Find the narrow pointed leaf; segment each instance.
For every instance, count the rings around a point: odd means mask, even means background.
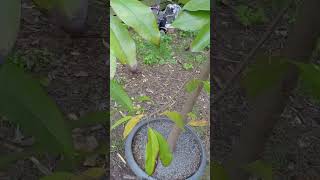
[[[176,125],[180,128],[184,130],[184,125],[185,125],[182,115],[180,113],[173,111],[166,111],[161,114],[165,115],[171,120],[176,123]]]
[[[4,115],[11,121],[20,125],[27,134],[34,136],[39,146],[51,152],[59,152],[64,154],[68,157],[72,157],[73,153],[72,138],[68,127],[64,121],[64,117],[54,102],[49,97],[41,87],[40,83],[27,74],[15,65],[10,63],[6,63],[0,69],[0,82],[1,86],[0,91],[0,114]]]
[[[165,165],[165,167],[169,166],[173,158],[172,151],[171,153],[170,147],[168,143],[164,137],[158,132],[154,130],[154,132],[157,136],[158,141],[159,145],[159,153],[160,159],[164,167]]]
[[[191,11],[200,11],[198,10],[210,11],[210,0],[190,0],[189,2],[184,5],[183,9]]]
[[[128,123],[126,124],[123,134],[124,138],[126,138],[132,130],[137,124],[139,121],[140,123],[141,118],[145,115],[142,114],[140,115],[139,115],[132,117]]]
[[[110,94],[111,98],[117,102],[118,103],[122,105],[122,106],[130,111],[134,110],[133,109],[133,105],[131,100],[128,95],[125,91],[115,80],[111,80],[110,83]]]
[[[193,52],[197,52],[201,51],[210,44],[210,23],[207,24],[203,26],[193,42],[192,41],[191,47],[191,51]]]
[[[131,68],[137,65],[136,54],[136,47],[135,43],[127,30],[117,17],[111,16],[110,17],[110,52],[124,64],[128,64]]]
[[[111,127],[111,130],[115,129],[115,128],[124,123],[130,120],[131,118],[132,120],[132,116],[125,116],[115,122]]]
[[[151,128],[148,128],[148,141],[146,147],[146,149],[145,170],[148,175],[152,175],[155,169],[157,157],[158,157],[159,149],[159,144],[157,136]]]
[[[210,13],[205,11],[198,11],[196,12],[182,11],[177,18],[172,24],[173,27],[178,28],[185,31],[197,31],[201,29],[201,27],[202,27],[210,22]]]
[[[159,45],[160,41],[160,32],[159,32],[156,19],[150,8],[139,1],[137,0],[110,0],[110,4],[112,8],[119,18],[126,24],[131,27],[141,36],[145,39],[157,45]]]

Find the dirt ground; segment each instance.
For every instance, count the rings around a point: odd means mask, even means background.
[[[38,11],[30,0],[22,0],[22,9],[21,28],[15,48],[13,52],[13,59],[17,60],[17,64],[24,66],[27,71],[36,77],[42,78],[47,82],[46,89],[50,97],[52,97],[64,114],[68,117],[80,117],[86,113],[101,110],[107,110],[108,104],[108,94],[107,89],[108,67],[106,63],[108,57],[106,49],[102,41],[108,33],[106,28],[108,24],[108,15],[104,1],[90,1],[88,22],[89,30],[84,34],[82,38],[72,38],[66,33],[54,25],[42,14]],[[7,170],[0,170],[0,180],[36,180],[43,175],[35,165],[29,159],[17,161],[8,167]],[[99,145],[104,144],[108,141],[108,136],[102,125],[82,129],[84,136],[91,136],[96,139]],[[16,126],[6,122],[1,121],[0,132],[2,138],[14,139]],[[38,160],[50,170],[55,170],[58,157],[46,155]],[[90,166],[101,167],[107,166],[108,162],[104,161],[106,152],[97,155],[94,161]],[[89,167],[82,164],[75,172]],[[6,148],[0,147],[1,154],[8,151]]]
[[[291,97],[290,103],[281,117],[281,121],[278,122],[268,141],[262,158],[273,165],[276,180],[307,179],[319,179],[320,175],[320,160],[319,156],[320,144],[319,142],[320,138],[320,105],[310,98],[304,95],[301,91],[297,90]],[[221,88],[230,78],[236,67],[243,60],[245,55],[254,47],[276,15],[278,11],[268,11],[268,16],[269,20],[263,24],[246,27],[240,24],[239,19],[236,18],[234,9],[228,6],[219,5],[216,12],[217,26],[217,33],[214,40],[215,44],[213,55],[214,63],[213,70],[214,74],[212,78],[216,85],[213,92],[215,96]],[[235,84],[214,109],[213,136],[214,142],[211,153],[213,161],[223,162],[230,154],[233,143],[239,136],[241,126],[247,118],[248,107],[243,90],[238,84]],[[289,20],[290,14],[296,9],[290,9],[267,42],[261,48],[260,53],[271,54],[276,54],[284,45],[290,25]],[[319,52],[317,52],[313,59],[313,63],[319,63]],[[239,1],[232,1],[232,7],[242,3]],[[252,5],[254,1],[244,1]]]
[[[143,64],[142,57],[138,57],[140,72],[137,74],[130,73],[127,67],[120,65],[117,70],[116,79],[120,79],[124,86],[130,97],[136,98],[143,95],[151,98],[154,103],[138,103],[141,107],[145,108],[144,114],[147,116],[153,115],[147,118],[162,117],[160,114],[166,110],[180,111],[187,96],[187,94],[184,89],[184,84],[189,80],[198,76],[200,65],[194,65],[194,69],[190,70],[185,70],[182,66],[182,64],[187,61],[180,55],[186,52],[185,48],[190,44],[192,37],[180,38],[177,32],[168,35],[174,38],[171,46],[174,54],[173,57],[176,63],[170,63],[162,65],[157,64],[152,66]],[[111,131],[111,152],[110,156],[111,166],[110,164],[111,179],[135,179],[135,176],[126,162],[124,151],[124,142],[122,138],[124,127],[123,126]],[[194,110],[200,119],[210,120],[209,97],[206,92],[202,91],[195,106]],[[210,129],[208,125],[207,127],[198,127],[196,130],[206,148],[209,163],[210,137]],[[121,117],[119,113],[115,113],[111,118],[111,122],[113,123]],[[179,51],[178,44],[182,44],[186,47],[181,51]],[[209,58],[209,51],[205,51],[205,56],[208,61]],[[204,175],[204,179],[210,179],[209,172]],[[116,108],[114,103],[111,101],[111,110]],[[123,162],[119,156],[125,159]],[[186,42],[182,41],[187,38]],[[191,55],[191,57],[195,57],[195,55]]]

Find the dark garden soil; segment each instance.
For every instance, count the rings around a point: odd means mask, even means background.
[[[108,99],[107,82],[108,74],[106,62],[107,60],[107,52],[106,48],[103,44],[103,36],[107,35],[108,16],[106,8],[106,3],[102,1],[90,1],[88,22],[89,26],[89,30],[82,36],[90,36],[90,38],[72,38],[66,33],[54,25],[50,23],[46,16],[39,12],[30,0],[22,0],[22,9],[21,28],[15,48],[12,56],[18,65],[24,66],[26,70],[37,78],[42,78],[46,84],[46,89],[50,97],[52,97],[62,111],[70,121],[80,117],[86,113],[101,110],[106,110],[108,105]],[[37,180],[44,175],[35,164],[28,159],[24,160],[20,160],[12,164],[6,169],[0,171],[0,180]],[[74,132],[74,136],[81,137],[80,139],[88,139],[88,142],[84,142],[83,148],[96,149],[98,145],[104,145],[108,140],[108,136],[102,124],[97,126],[78,129]],[[108,162],[104,161],[106,152],[94,155],[81,162],[81,167],[73,172],[76,173],[89,167],[105,167]],[[12,141],[17,137],[16,131],[16,126],[0,120],[0,134],[2,138]],[[38,159],[42,165],[52,171],[56,169],[57,163],[59,158],[47,155]],[[0,147],[1,156],[6,152],[11,152],[15,149],[1,142]],[[24,142],[28,138],[27,136],[20,141]],[[80,143],[75,140],[75,143]]]
[[[313,99],[306,96],[298,89],[291,97],[290,102],[273,131],[268,141],[262,158],[273,165],[276,180],[307,179],[319,179],[320,175],[320,116],[320,106]],[[263,24],[244,27],[236,17],[235,12],[232,7],[219,4],[215,14],[217,21],[217,34],[215,35],[213,56],[214,62],[212,78],[216,85],[213,94],[218,94],[222,86],[228,82],[239,63],[244,60],[244,56],[253,48],[266,30],[268,26],[275,17],[279,11],[272,11],[267,9],[269,20]],[[230,154],[232,145],[239,136],[241,126],[247,120],[248,107],[243,90],[239,85],[235,84],[218,104],[214,106],[213,133],[214,144],[212,144],[213,150],[211,153],[214,161],[223,162]],[[274,31],[268,41],[264,44],[259,53],[272,54],[277,54],[284,44],[291,24],[288,23],[294,9],[290,9],[281,22]],[[319,63],[319,52],[315,52],[313,63]],[[242,4],[237,1],[231,1],[233,7]],[[243,1],[247,3],[254,1]]]
[[[153,103],[147,102],[139,103],[134,100],[134,102],[144,108],[144,114],[146,118],[163,117],[160,114],[166,110],[180,111],[187,96],[187,93],[184,89],[184,84],[189,80],[198,76],[200,65],[194,65],[194,69],[188,71],[183,68],[181,63],[187,62],[181,56],[187,52],[186,49],[190,43],[193,37],[180,38],[178,32],[173,32],[175,33],[168,35],[174,38],[171,46],[173,49],[173,60],[178,63],[170,63],[162,65],[157,64],[152,66],[143,64],[142,57],[138,57],[140,72],[137,74],[130,73],[128,68],[120,64],[117,69],[116,78],[121,81],[130,96],[136,99],[140,96],[148,96],[152,99]],[[134,179],[136,178],[125,160],[123,135],[124,125],[111,131],[111,152],[110,159],[111,163],[110,167],[111,175],[111,179]],[[194,109],[199,119],[209,120],[210,116],[209,115],[209,96],[203,91],[198,99]],[[199,127],[195,128],[203,143],[206,147],[207,157],[209,157],[210,140],[210,131],[209,126],[205,127]],[[114,102],[111,102],[111,108],[115,113],[111,117],[112,124],[121,117],[121,116]],[[209,171],[204,175],[204,179],[209,179]],[[182,43],[185,47],[182,51],[178,50]],[[209,51],[204,52],[206,58],[209,59]],[[190,56],[194,58],[196,54]],[[185,38],[189,41],[184,42]]]

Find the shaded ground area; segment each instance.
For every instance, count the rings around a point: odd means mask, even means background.
[[[124,86],[130,97],[133,97],[136,105],[144,108],[143,113],[150,118],[155,117],[162,117],[158,115],[166,110],[180,111],[187,94],[184,88],[184,84],[189,80],[195,77],[199,74],[199,70],[200,64],[209,59],[209,50],[202,53],[192,53],[186,50],[195,36],[191,34],[177,31],[172,34],[164,35],[162,42],[165,45],[159,49],[154,49],[155,52],[149,51],[152,48],[146,42],[142,41],[137,37],[135,37],[138,49],[138,59],[141,71],[137,74],[131,74],[126,66],[119,65],[117,69],[116,78]],[[135,179],[135,177],[125,160],[123,133],[124,127],[123,125],[111,131],[111,179]],[[198,119],[204,119],[209,121],[209,96],[203,91],[199,97],[193,111],[197,116]],[[195,129],[205,145],[209,158],[210,136],[209,127],[197,127]],[[118,107],[111,101],[111,109],[113,113],[111,117],[112,124],[121,117]],[[153,101],[139,102],[138,100],[140,96],[147,96]],[[152,63],[157,56],[159,60],[151,65],[147,65],[151,60],[147,58],[152,56]],[[164,53],[170,51],[169,55],[159,52],[162,48]],[[203,179],[209,179],[208,172]],[[184,64],[191,64],[193,68],[189,69],[190,65]],[[167,39],[170,42],[166,43]],[[149,53],[143,53],[148,51]]]
[[[89,31],[83,35],[88,37],[78,38],[72,38],[60,29],[50,23],[46,16],[39,12],[30,0],[22,0],[22,9],[21,28],[16,45],[11,59],[17,64],[23,67],[35,77],[41,79],[50,97],[52,97],[66,116],[69,117],[69,121],[76,119],[87,113],[102,110],[106,110],[108,105],[107,78],[107,67],[106,63],[107,57],[106,48],[103,44],[102,40],[107,34],[106,28],[108,24],[106,20],[108,17],[105,2],[101,1],[90,1],[88,22],[89,26]],[[0,180],[8,179],[13,180],[18,179],[35,180],[44,175],[29,159],[17,161],[8,167],[7,170],[0,170]],[[95,149],[100,145],[104,145],[107,141],[108,137],[102,124],[97,126],[74,130],[74,139],[87,139],[85,147]],[[81,162],[81,167],[73,172],[77,173],[79,170],[91,167],[102,167],[106,166],[105,155],[107,151],[95,155]],[[0,119],[0,137],[12,141],[17,137],[16,126]],[[54,171],[60,158],[46,155],[39,158],[40,163],[51,171]],[[16,151],[1,142],[0,153]],[[23,142],[31,138],[25,136],[21,141]],[[76,140],[75,143],[81,143]],[[94,143],[88,144],[89,141]]]
[[[319,103],[308,97],[298,88],[292,96],[290,102],[273,132],[267,143],[263,157],[264,160],[272,164],[274,171],[276,180],[303,179],[318,179],[320,176],[320,157],[319,159],[320,139],[320,108]],[[232,6],[218,5],[216,14],[217,24],[217,33],[214,40],[216,45],[214,49],[214,72],[213,79],[216,85],[213,93],[216,95],[231,77],[239,63],[243,60],[245,55],[253,48],[266,30],[268,26],[275,17],[279,11],[266,8],[267,16],[267,20],[259,25],[244,26],[236,13],[235,7],[239,5],[247,5],[257,7],[253,1],[244,2],[236,1],[232,1]],[[220,162],[224,161],[229,157],[233,143],[239,137],[240,129],[247,119],[248,107],[243,90],[237,83],[224,96],[224,98],[214,108],[214,115],[213,137],[214,141],[212,155],[214,160]],[[279,50],[283,48],[294,14],[295,9],[292,7],[284,17],[267,42],[264,44],[259,53],[270,54],[278,54]],[[313,59],[313,63],[319,63],[319,53],[317,50]]]

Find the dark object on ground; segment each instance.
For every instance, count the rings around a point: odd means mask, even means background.
[[[203,146],[198,136],[194,133],[190,127],[185,126],[186,131],[181,135],[177,144],[177,148],[173,156],[173,160],[168,168],[163,166],[160,161],[159,161],[152,177],[149,176],[143,171],[145,162],[144,155],[145,157],[145,147],[147,140],[147,128],[150,127],[156,130],[162,134],[166,137],[168,136],[173,125],[173,122],[168,119],[159,118],[153,120],[143,121],[136,126],[132,131],[128,137],[126,141],[125,152],[128,163],[131,168],[136,175],[140,178],[151,180],[158,179],[166,179],[170,180],[179,179],[187,179],[192,180],[199,179],[203,175],[205,168],[206,164],[205,151]]]
[[[160,31],[167,32],[167,29],[171,24],[177,17],[181,9],[181,8],[179,5],[175,4],[169,4],[165,7],[167,8],[163,11],[160,10],[160,6],[159,5],[155,5],[150,7],[155,16],[156,16],[158,25]]]

